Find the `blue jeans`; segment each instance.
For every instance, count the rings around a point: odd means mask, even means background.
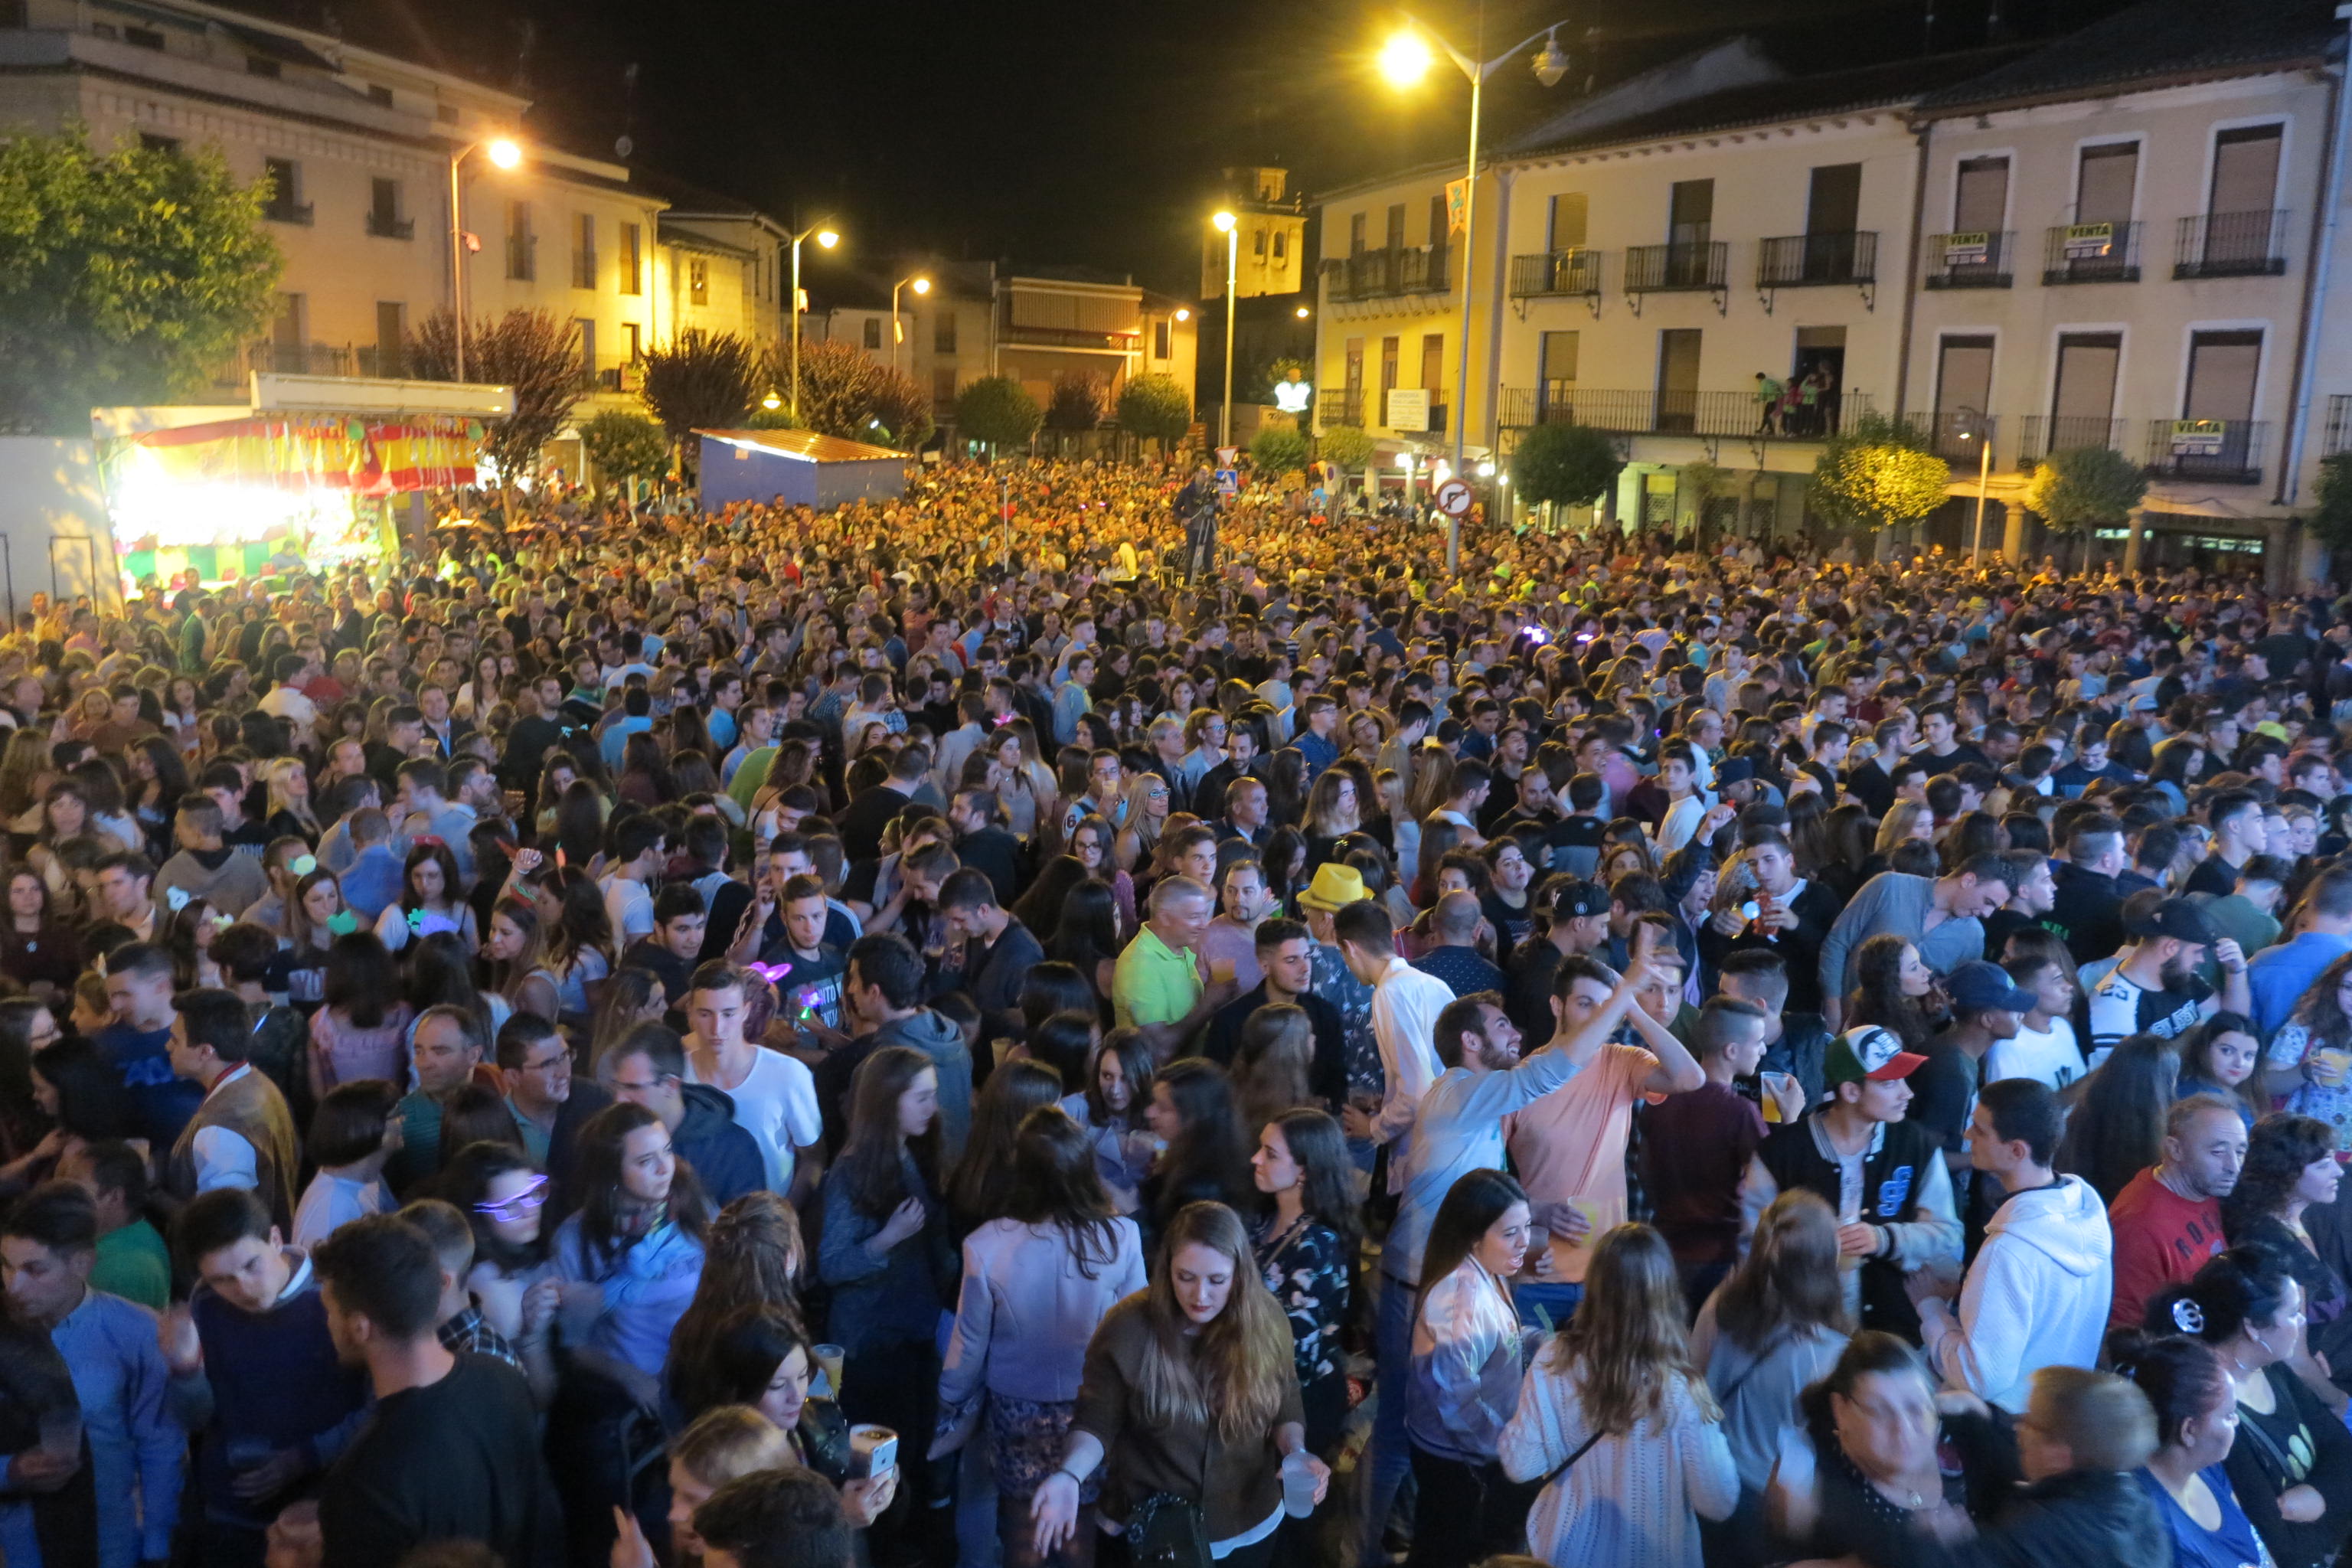
[[[1574,1313],[1582,1300],[1585,1289],[1582,1283],[1553,1283],[1537,1282],[1515,1284],[1512,1289],[1513,1300],[1523,1322],[1535,1327],[1542,1321],[1537,1315],[1539,1310],[1554,1330],[1564,1325]]]
[[[1382,1533],[1401,1485],[1412,1468],[1405,1419],[1412,1327],[1412,1315],[1418,1289],[1383,1272],[1378,1278],[1375,1324],[1375,1413],[1368,1448],[1369,1480],[1364,1489],[1365,1512],[1361,1563],[1380,1562]]]

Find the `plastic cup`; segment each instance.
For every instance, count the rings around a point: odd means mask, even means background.
[[[813,1352],[827,1384],[822,1395],[837,1401],[841,1394],[845,1348],[834,1344],[818,1344],[813,1347]]]
[[[2322,1084],[2330,1087],[2341,1086],[2346,1082],[2348,1072],[2352,1072],[2352,1051],[2332,1048],[2322,1048],[2313,1053],[2314,1059],[2323,1069],[2317,1076]]]
[[[1302,1449],[1285,1456],[1279,1468],[1284,1509],[1288,1517],[1303,1519],[1310,1516],[1314,1507],[1315,1481],[1307,1464],[1307,1456]]]

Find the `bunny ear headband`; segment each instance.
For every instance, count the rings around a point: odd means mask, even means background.
[[[790,966],[782,964],[768,964],[751,962],[742,966],[746,973],[756,975],[772,984],[780,987],[782,981],[791,973]]]
[[[166,890],[165,900],[167,907],[171,911],[175,913],[184,910],[192,900],[192,895],[185,888],[173,887]]]

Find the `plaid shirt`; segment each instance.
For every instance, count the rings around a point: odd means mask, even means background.
[[[508,1339],[486,1321],[478,1309],[469,1308],[438,1326],[437,1335],[440,1344],[453,1352],[473,1352],[495,1357],[521,1372],[522,1366],[519,1357]]]

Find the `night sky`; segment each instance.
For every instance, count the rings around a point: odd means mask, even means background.
[[[331,0],[355,42],[429,38],[453,68],[536,98],[530,129],[577,151],[608,155],[626,133],[636,162],[746,199],[787,220],[838,219],[847,239],[837,265],[875,262],[894,250],[1094,267],[1183,295],[1197,288],[1198,238],[1223,165],[1279,163],[1309,193],[1400,164],[1460,155],[1467,116],[1467,83],[1447,66],[1412,93],[1391,89],[1372,69],[1372,57],[1399,13],[1361,0],[1191,0],[1150,6],[1129,0],[1029,0],[1018,5],[776,0]],[[1561,19],[1576,66],[1559,88],[1541,89],[1521,58],[1489,86],[1485,126],[1490,138],[1572,101],[1591,73],[1604,84],[1739,30],[1758,33],[1792,69],[1829,69],[1920,53],[1930,8],[1939,49],[1984,42],[1991,5],[2041,37],[2116,8],[2114,0],[1487,0],[1484,26],[1489,54]],[[1480,28],[1478,0],[1435,0],[1414,12],[1468,51]]]

